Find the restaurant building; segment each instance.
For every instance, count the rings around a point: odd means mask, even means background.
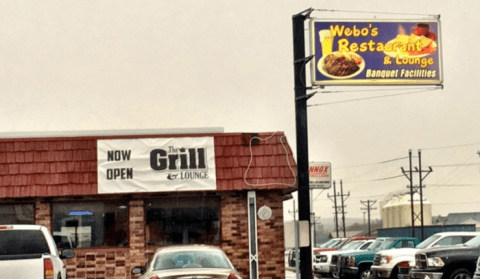
[[[185,244],[207,244],[221,247],[244,278],[285,278],[284,252],[283,203],[284,197],[296,189],[296,165],[286,138],[283,132],[253,133],[224,133],[222,129],[146,131],[75,132],[46,135],[29,134],[15,135],[10,134],[0,135],[0,224],[37,224],[46,226],[53,234],[59,249],[72,246],[77,254],[74,258],[65,260],[68,279],[87,278],[135,278],[131,273],[132,267],[145,265],[158,247]]]

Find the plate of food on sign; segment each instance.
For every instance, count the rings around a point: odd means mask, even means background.
[[[329,78],[336,79],[349,79],[354,77],[361,73],[365,67],[365,62],[363,58],[359,55],[353,52],[347,52],[337,51],[329,54],[320,58],[317,65],[318,70],[325,76]]]
[[[424,57],[434,53],[437,48],[436,38],[436,34],[430,31],[429,24],[427,23],[419,23],[411,29],[411,34],[407,35],[405,31],[401,28],[399,33],[396,38],[391,40],[385,44],[385,49],[384,53],[391,57]]]

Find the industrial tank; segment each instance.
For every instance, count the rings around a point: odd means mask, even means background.
[[[410,194],[404,194],[393,197],[382,209],[382,215],[384,228],[400,227],[404,227],[411,226],[412,224],[411,198]],[[432,225],[432,204],[424,199],[423,204],[424,211],[423,212],[424,225]],[[418,216],[415,217],[415,226],[421,225],[420,214],[420,196],[417,192],[414,195],[414,211]]]
[[[382,218],[383,228],[389,228],[391,227],[390,212],[391,205],[391,201],[389,201],[381,208],[381,212]]]

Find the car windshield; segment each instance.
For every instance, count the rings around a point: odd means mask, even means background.
[[[353,241],[355,242],[351,242],[347,244],[338,250],[340,251],[351,250],[355,250],[359,247],[364,244],[364,242],[358,241]]]
[[[437,235],[433,235],[431,236],[416,246],[416,248],[423,249],[427,247],[441,237],[442,236]]]
[[[478,236],[477,236],[466,242],[465,243],[464,245],[473,247],[477,247],[480,246],[480,235]]]
[[[336,239],[332,239],[326,242],[319,246],[322,248],[329,248],[334,246],[340,241]]]
[[[152,269],[156,271],[160,270],[164,270],[184,268],[225,268],[232,269],[231,265],[227,259],[224,253],[220,251],[183,251],[179,252],[163,253],[157,255]]]
[[[393,239],[378,239],[370,245],[367,249],[367,250],[377,252],[383,250],[384,250],[390,246],[395,240]]]

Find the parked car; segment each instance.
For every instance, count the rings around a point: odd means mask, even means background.
[[[0,225],[0,262],[1,278],[46,278],[55,279],[66,278],[66,270],[62,259],[66,259],[74,257],[75,253],[72,249],[65,249],[59,254],[53,238],[49,231],[45,226],[35,225]]]
[[[480,255],[480,235],[461,245],[454,246],[423,249],[415,253],[415,266],[411,269],[410,276],[415,279],[467,279],[472,278],[476,269],[478,258]]]
[[[350,241],[350,239],[348,238],[333,238],[320,245],[320,247],[316,247],[313,249],[313,253],[315,254],[323,251],[338,250],[338,248]]]
[[[419,244],[414,248],[393,249],[380,251],[376,254],[373,264],[371,267],[371,279],[378,278],[386,278],[395,279],[398,277],[407,278],[409,273],[410,267],[415,265],[415,253],[420,250],[432,247],[440,247],[451,246],[465,243],[476,236],[480,235],[480,232],[466,232],[443,232],[434,234]]]
[[[330,270],[330,265],[332,257],[340,253],[345,252],[349,252],[359,250],[363,250],[367,249],[370,244],[375,240],[371,239],[369,240],[357,240],[350,242],[338,250],[334,251],[326,251],[320,252],[314,255],[313,272],[324,277],[332,277]]]
[[[202,245],[185,245],[183,246],[175,246],[165,247],[157,249],[151,260],[143,267],[135,267],[132,271],[132,275],[142,275],[138,278],[145,279],[156,278],[160,279],[165,278],[188,278],[203,278],[234,279],[241,279],[240,275],[222,250],[217,247]]]
[[[357,240],[361,240],[376,239],[373,237],[366,237],[361,236],[361,237],[340,238],[335,238],[328,241],[320,246],[320,248],[314,248],[312,253],[316,254],[325,251],[333,251],[338,250],[347,244],[353,241]]]
[[[411,248],[416,246],[419,242],[418,238],[406,237],[389,237],[385,238],[379,238],[364,251],[357,251],[346,253],[340,253],[335,264],[332,259],[331,267],[332,273],[336,278],[350,278],[367,279],[370,275],[370,268],[377,252],[384,250],[409,247]]]

